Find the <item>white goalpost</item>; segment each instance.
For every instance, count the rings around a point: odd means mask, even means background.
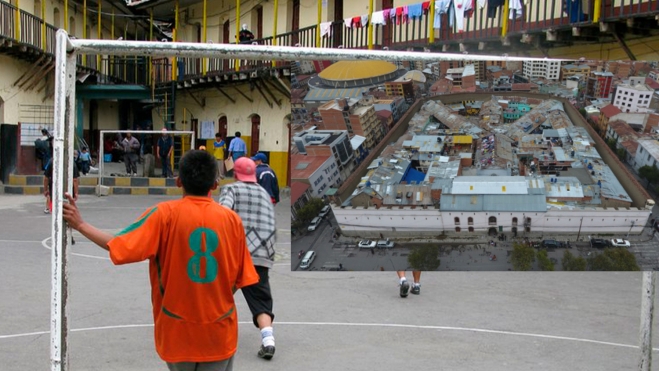
[[[73,146],[75,125],[76,59],[78,54],[95,55],[181,57],[266,60],[329,60],[334,61],[349,60],[419,61],[429,63],[443,61],[533,61],[539,58],[522,57],[420,52],[380,50],[333,49],[237,44],[214,44],[200,43],[70,39],[65,30],[57,30],[55,57],[56,61],[55,78],[53,174],[52,253],[50,342],[50,362],[52,371],[68,370],[67,338],[69,329],[67,318],[68,287],[67,282],[69,237],[62,216],[62,206],[64,202],[64,191],[72,193],[73,157]],[[642,329],[647,329],[642,338],[643,356],[651,357],[651,347],[647,347],[650,337],[654,289],[651,293],[646,289],[643,305]],[[644,285],[655,281],[656,272],[643,275]],[[99,176],[102,176],[103,156],[103,146],[101,141],[99,161]],[[188,131],[173,131],[172,133],[193,133]],[[133,133],[153,132],[149,131],[129,131]],[[192,135],[192,148],[194,148],[194,135]],[[112,131],[102,131],[101,136]]]

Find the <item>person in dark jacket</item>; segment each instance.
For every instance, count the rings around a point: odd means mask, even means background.
[[[262,186],[266,190],[270,196],[273,204],[276,204],[280,201],[278,181],[276,175],[267,163],[267,158],[265,154],[261,153],[257,153],[252,159],[257,165],[256,170],[256,175],[258,184]]]

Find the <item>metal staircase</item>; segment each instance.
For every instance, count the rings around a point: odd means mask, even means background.
[[[176,83],[172,81],[172,82],[162,83],[153,87],[152,94],[155,108],[157,113],[162,120],[165,126],[169,130],[175,130],[175,110],[176,88]]]

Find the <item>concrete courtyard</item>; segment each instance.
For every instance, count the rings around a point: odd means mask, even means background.
[[[636,370],[640,352],[638,348],[641,289],[640,273],[439,272],[423,274],[421,295],[403,299],[398,296],[397,280],[393,272],[291,272],[289,203],[286,198],[277,208],[278,224],[277,262],[271,273],[276,316],[275,329],[277,353],[270,363],[255,357],[261,337],[251,323],[249,311],[241,294],[237,294],[240,329],[239,348],[234,366],[236,370],[386,370],[409,369],[470,370]],[[166,366],[155,354],[147,263],[113,267],[104,251],[77,235],[70,259],[69,338],[70,370],[165,370]],[[44,370],[49,368],[50,260],[50,215],[43,215],[43,197],[0,195],[0,368],[4,370]],[[149,205],[175,197],[157,196],[113,196],[102,198],[87,196],[79,201],[83,216],[90,222],[108,231],[117,231],[132,221]]]

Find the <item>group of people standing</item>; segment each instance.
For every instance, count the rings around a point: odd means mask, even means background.
[[[257,162],[245,156],[235,158],[233,171],[236,182],[221,186],[218,202],[212,201],[211,192],[219,186],[217,159],[205,150],[190,150],[180,160],[177,183],[183,190],[183,197],[178,200],[162,202],[147,210],[132,224],[116,235],[99,230],[82,219],[74,196],[66,194],[63,215],[68,225],[99,246],[107,250],[114,264],[123,264],[149,260],[150,268],[156,351],[171,370],[231,370],[237,346],[238,325],[234,295],[236,290],[241,289],[251,312],[254,324],[261,332],[261,344],[256,355],[269,361],[275,354],[273,302],[269,282],[269,270],[274,264],[276,235],[274,207],[279,195],[274,196],[258,183],[259,173],[268,178],[269,167],[259,172]],[[264,154],[256,154],[257,160],[263,161]]]

